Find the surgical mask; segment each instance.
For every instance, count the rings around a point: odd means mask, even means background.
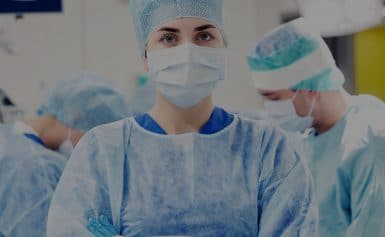
[[[305,117],[301,117],[296,114],[294,115],[298,118],[297,119],[301,124],[301,132],[302,132],[307,129],[312,127],[313,125],[314,120],[313,115],[314,108],[315,104],[315,97],[314,99],[313,97],[312,102],[307,115]],[[296,92],[292,99],[293,102],[296,96],[297,96],[298,92]]]
[[[170,102],[178,107],[186,109],[192,107],[200,102],[205,98],[210,95],[217,85],[219,81],[223,80],[225,75],[225,49],[221,48],[216,48],[200,47],[193,44],[183,44],[185,45],[148,53],[149,71],[151,78],[155,81],[157,88],[166,98]]]
[[[266,100],[264,102],[264,106],[267,111],[270,115],[291,115],[296,113],[292,100],[293,99],[289,99],[287,100],[276,101]]]
[[[284,130],[292,132],[302,132],[309,128],[311,128],[313,123],[313,119],[311,115],[313,108],[310,108],[308,116],[302,117],[298,116],[295,109],[293,101],[297,95],[296,92],[291,99],[279,101],[275,101],[265,100],[264,105],[265,108],[273,119],[276,124],[284,129]]]
[[[313,99],[311,106],[310,106],[308,114],[304,117],[302,117],[298,116],[295,110],[294,104],[294,100],[298,93],[297,91],[290,100],[284,102],[288,108],[290,106],[294,109],[294,113],[289,113],[284,116],[282,115],[284,114],[272,116],[275,119],[277,124],[285,130],[291,132],[297,132],[302,133],[307,129],[312,127],[314,119],[312,118],[315,103],[315,99]],[[290,105],[286,104],[290,102]]]
[[[66,157],[70,157],[74,149],[74,145],[72,144],[71,137],[71,129],[68,129],[67,137],[65,141],[59,146],[58,152],[66,156]]]

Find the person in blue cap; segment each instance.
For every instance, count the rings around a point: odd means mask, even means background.
[[[110,86],[108,82],[95,75],[87,73],[80,73],[68,79],[57,82],[50,92],[48,96],[38,110],[38,116],[29,120],[19,121],[12,125],[0,125],[0,236],[25,237],[39,237],[46,236],[46,228],[49,205],[56,186],[73,148],[86,131],[101,124],[119,120],[128,116],[128,107],[123,95]]]
[[[227,42],[224,32],[221,0],[131,0],[130,5],[144,63],[156,87],[157,99],[153,108],[145,114],[91,130],[79,143],[69,161],[51,204],[48,223],[48,237],[81,236],[255,236],[263,237],[282,236],[314,236],[316,225],[316,211],[311,174],[300,155],[288,144],[287,136],[279,128],[231,114],[213,104],[212,93],[217,84],[224,79],[225,66],[224,61]]]
[[[336,65],[328,47],[317,32],[313,31],[304,19],[300,18],[281,26],[267,35],[257,44],[253,53],[249,55],[248,62],[253,74],[253,78],[256,88],[263,91],[268,98],[277,97],[286,93],[292,106],[296,112],[296,120],[301,121],[310,129],[304,135],[304,142],[307,149],[310,167],[315,180],[316,197],[319,208],[319,229],[318,236],[326,237],[353,236],[385,236],[385,192],[384,157],[381,151],[384,146],[385,126],[384,122],[385,116],[384,103],[372,96],[365,95],[351,96],[343,90],[344,77]]]

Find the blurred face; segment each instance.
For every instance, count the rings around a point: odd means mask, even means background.
[[[216,26],[209,21],[203,19],[195,18],[180,18],[168,22],[162,25],[155,30],[150,36],[149,41],[146,48],[146,53],[148,52],[165,49],[176,47],[188,43],[194,44],[198,46],[204,47],[217,48],[225,48],[224,40],[220,31]]]
[[[85,132],[79,130],[73,129],[72,128],[71,135],[71,141],[74,146],[76,146],[76,145],[85,133]]]
[[[264,97],[264,99],[272,101],[288,100],[293,98],[295,94],[295,92],[291,90],[260,90],[262,89],[256,91]]]
[[[289,90],[275,90],[277,91],[269,90],[258,90],[258,94],[259,92],[266,100],[273,101],[292,100],[295,109],[298,116],[303,117],[308,116],[311,111],[315,98],[317,94],[316,92],[310,91],[301,90],[296,92],[297,91]]]
[[[317,94],[317,92],[311,91],[302,90],[298,91],[294,99],[293,98],[293,103],[296,110],[298,116],[303,117],[308,116],[312,111],[312,106],[315,106],[314,105]],[[313,107],[313,111],[314,109],[314,107]]]
[[[53,150],[57,150],[60,146],[62,144],[69,138],[72,144],[75,146],[81,138],[85,133],[85,132],[76,129],[72,129],[66,126],[65,124],[58,120],[54,117],[50,115],[45,115],[40,118],[45,119],[43,120],[39,121],[40,125],[38,126],[44,127],[46,131],[49,131],[44,134],[44,142],[47,146],[48,147]],[[70,133],[70,138],[69,136]]]

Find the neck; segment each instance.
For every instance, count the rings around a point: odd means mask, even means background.
[[[36,131],[39,136],[47,147],[53,150],[57,150],[58,148],[66,138],[66,132],[65,127],[58,122],[54,117],[47,115],[40,117],[25,121],[26,124]]]
[[[334,127],[344,116],[347,110],[348,106],[343,96],[340,92],[323,92],[320,96],[318,101],[317,110],[315,113],[315,123],[314,127],[319,134],[325,133]]]
[[[187,109],[183,109],[176,106],[168,102],[165,97],[158,92],[157,95],[157,101],[153,109],[149,113],[154,120],[169,134],[180,134],[194,132],[199,132],[200,130],[209,119],[214,107],[211,96],[207,97],[198,104],[192,107]]]

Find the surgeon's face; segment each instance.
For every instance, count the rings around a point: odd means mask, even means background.
[[[288,100],[294,97],[295,93],[294,91],[290,90],[265,90],[259,89],[256,91],[264,97],[264,99],[272,101]]]
[[[312,109],[313,109],[314,111],[314,107],[312,108],[312,105],[313,107],[316,99],[317,93],[317,92],[305,90],[299,90],[293,100],[293,102],[296,112],[298,116],[303,117],[310,115]]]
[[[168,22],[162,25],[155,30],[150,36],[149,41],[146,48],[147,52],[170,48],[180,46],[184,44],[189,43],[197,45],[202,47],[221,48],[225,47],[224,40],[222,35],[220,31],[214,24],[207,20],[196,18],[180,18]]]

